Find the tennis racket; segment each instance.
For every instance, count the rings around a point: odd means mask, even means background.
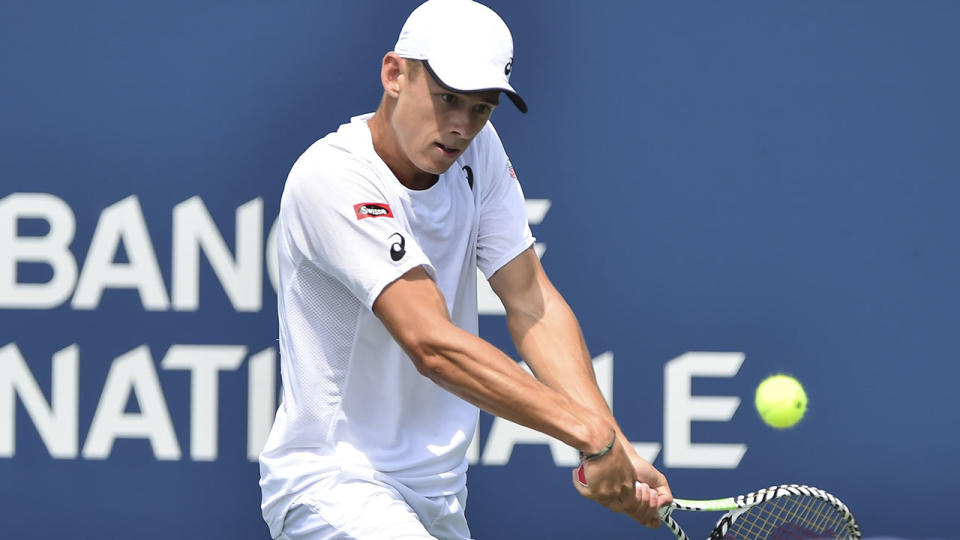
[[[674,510],[695,511],[726,511],[710,534],[709,539],[764,540],[771,539],[784,540],[820,538],[861,539],[860,527],[846,505],[829,493],[817,488],[801,485],[791,484],[771,487],[735,497],[711,500],[694,500],[674,499],[673,503],[660,509],[661,520],[675,535],[678,540],[688,540],[688,536],[671,515]]]

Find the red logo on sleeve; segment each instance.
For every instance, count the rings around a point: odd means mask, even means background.
[[[389,205],[385,203],[375,203],[369,202],[367,203],[354,204],[354,207],[356,214],[358,220],[366,218],[383,217],[388,217],[393,218],[394,216]]]

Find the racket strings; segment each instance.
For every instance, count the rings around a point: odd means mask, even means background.
[[[726,533],[725,538],[741,540],[767,539],[776,540],[795,540],[815,538],[850,538],[844,516],[826,501],[810,496],[793,496],[776,498],[748,509],[735,519]]]

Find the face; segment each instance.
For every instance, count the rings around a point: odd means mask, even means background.
[[[450,92],[439,85],[424,67],[411,76],[408,64],[399,79],[400,87],[391,123],[397,136],[398,146],[416,169],[433,174],[443,174],[464,151],[479,131],[483,128],[499,101],[499,91],[463,94]]]

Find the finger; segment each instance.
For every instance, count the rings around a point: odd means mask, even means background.
[[[620,498],[625,511],[636,519],[643,510],[644,506],[644,502],[641,498],[641,492],[635,485],[632,490],[629,486],[624,486],[621,491]]]
[[[650,525],[651,528],[655,528],[659,527],[662,522],[659,505],[652,508],[652,515]],[[658,495],[658,501],[661,499]]]
[[[651,488],[648,492],[647,505],[645,509],[647,517],[647,526],[651,528],[656,528],[660,522],[658,510],[658,495],[656,491]]]
[[[633,496],[638,504],[631,513],[631,517],[640,523],[645,526],[649,526],[650,519],[649,498],[649,493],[652,491],[646,483],[639,482],[635,484]]]
[[[664,482],[663,484],[657,486],[656,491],[657,489],[659,506],[665,506],[670,504],[673,502],[673,498],[672,493],[668,485]]]
[[[604,506],[615,512],[629,514],[629,513],[625,508],[622,502],[618,499],[609,499],[606,504],[601,502]]]
[[[643,503],[644,510],[648,510],[652,501],[650,500],[656,496],[656,491],[645,483],[639,483],[638,486],[638,497]]]
[[[661,522],[659,515],[659,509],[661,498],[655,489],[648,488],[644,496],[644,500],[646,504],[644,506],[644,525],[651,528],[655,528],[659,526]]]

